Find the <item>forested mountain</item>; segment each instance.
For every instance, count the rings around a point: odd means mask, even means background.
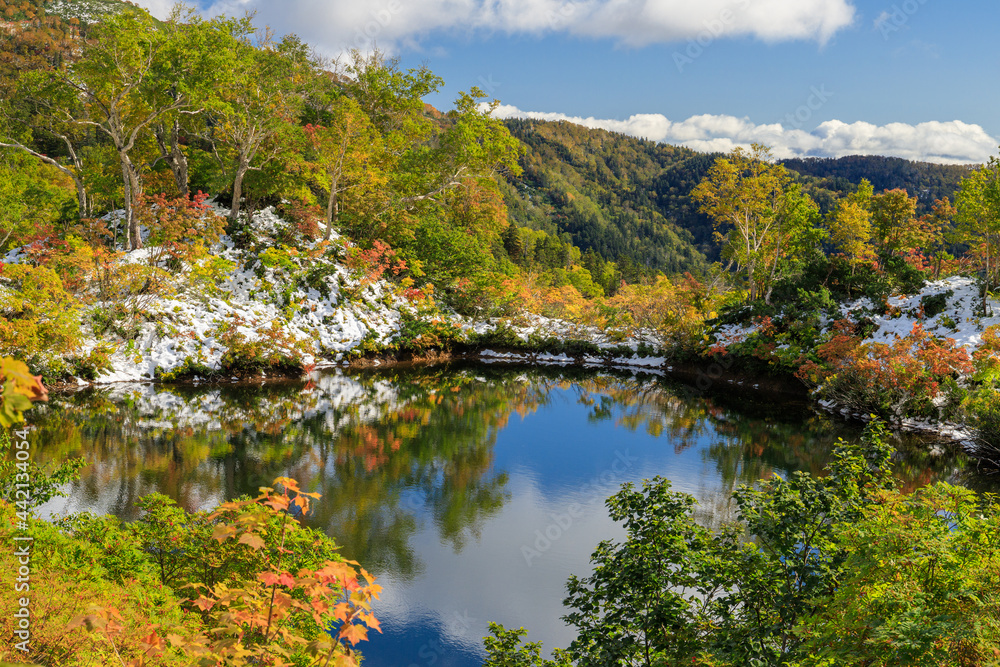
[[[701,270],[706,265],[706,254],[713,253],[710,221],[698,212],[687,194],[704,176],[715,157],[676,147],[602,130],[591,130],[571,123],[507,120],[507,127],[527,148],[521,162],[524,177],[510,181],[504,193],[512,223],[566,236],[583,250],[593,250],[607,259],[670,273]]]
[[[527,151],[521,160],[524,176],[508,183],[504,192],[511,222],[519,226],[540,229],[625,266],[632,262],[648,271],[672,273],[688,270],[696,271],[720,257],[710,219],[699,211],[689,193],[705,176],[717,156],[570,123],[513,119],[505,121],[512,134],[524,143]],[[836,159],[826,158],[789,159],[781,162],[826,214],[841,195],[854,192],[863,178],[871,182],[875,192],[901,188],[918,197],[918,214],[928,213],[935,200],[953,196],[959,182],[971,169],[962,165],[940,165],[879,156],[850,156]]]
[[[945,197],[952,199],[961,179],[970,173],[971,167],[966,165],[944,165],[912,161],[895,157],[854,155],[840,158],[799,158],[781,161],[788,169],[819,179],[817,186],[842,194],[853,191],[862,179],[868,179],[876,192],[895,189],[903,189],[918,197],[918,213],[928,213],[935,200]]]

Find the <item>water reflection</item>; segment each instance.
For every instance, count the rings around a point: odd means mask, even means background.
[[[608,517],[602,501],[623,483],[661,474],[699,499],[699,519],[713,525],[732,518],[731,490],[769,475],[802,470],[820,472],[837,437],[856,438],[857,428],[812,411],[804,404],[737,394],[694,397],[669,380],[648,375],[461,365],[375,372],[327,373],[308,383],[228,387],[170,387],[130,386],[58,396],[32,415],[35,455],[42,461],[83,455],[89,463],[68,499],[52,501],[45,509],[50,512],[89,510],[134,517],[136,499],[152,491],[164,492],[189,509],[202,508],[252,492],[283,474],[324,495],[310,520],[342,543],[345,553],[381,576],[387,593],[378,610],[387,631],[366,650],[369,665],[479,664],[479,642],[490,620],[528,627],[549,646],[566,645],[570,634],[560,620],[564,581],[569,573],[584,574],[596,542],[622,534]],[[912,452],[896,469],[906,486],[965,476],[965,460],[954,454],[931,457],[909,443],[900,444]]]

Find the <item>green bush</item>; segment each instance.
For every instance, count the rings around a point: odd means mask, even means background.
[[[927,318],[932,318],[944,311],[947,306],[947,301],[949,297],[953,296],[954,292],[950,289],[945,292],[933,295],[928,295],[922,296],[920,302],[923,309],[924,316]]]
[[[524,632],[491,625],[486,666],[556,667],[571,663],[583,667],[629,664],[643,667],[731,665],[792,666],[876,665],[882,667],[996,665],[1000,637],[1000,507],[992,496],[979,500],[972,491],[938,483],[908,496],[895,490],[890,466],[892,454],[884,427],[873,422],[857,444],[840,443],[823,477],[797,471],[787,479],[775,477],[734,493],[738,522],[711,529],[695,521],[695,498],[671,490],[667,479],[646,480],[641,490],[628,483],[606,502],[612,518],[625,524],[625,539],[600,543],[592,556],[592,574],[569,579],[566,620],[577,629],[576,639],[552,660],[542,660],[539,644],[519,645]]]
[[[391,343],[399,352],[421,354],[431,349],[449,351],[457,344],[465,342],[465,334],[459,326],[443,318],[435,318],[431,319],[416,316],[404,310],[400,322],[400,330]]]

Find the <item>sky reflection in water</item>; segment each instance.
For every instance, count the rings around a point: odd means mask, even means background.
[[[190,509],[207,508],[287,475],[324,495],[309,523],[334,536],[347,556],[376,572],[386,590],[376,609],[386,634],[374,634],[364,651],[369,667],[479,666],[488,621],[530,628],[529,638],[551,648],[568,645],[573,633],[560,619],[567,576],[589,573],[589,556],[600,540],[622,538],[623,530],[609,519],[603,500],[622,485],[660,474],[699,499],[698,519],[713,525],[733,518],[729,494],[739,484],[795,470],[820,472],[837,437],[854,438],[858,430],[793,402],[755,395],[692,396],[668,380],[641,375],[455,365],[375,372],[325,374],[306,387],[299,383],[254,387],[194,388],[131,386],[58,397],[32,417],[41,428],[32,435],[41,460],[83,455],[90,464],[69,496],[43,508],[52,513],[86,510],[135,517],[135,499],[154,490],[166,493]],[[904,484],[915,485],[942,478],[961,478],[965,461],[958,456],[931,457],[914,452],[897,467]]]

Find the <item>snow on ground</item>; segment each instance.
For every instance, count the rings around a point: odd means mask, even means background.
[[[277,265],[266,266],[261,259],[236,248],[232,240],[224,235],[213,250],[214,256],[232,264],[214,286],[203,281],[194,286],[183,275],[167,294],[143,305],[146,316],[134,340],[117,343],[110,357],[112,370],[98,375],[97,383],[149,381],[186,367],[203,367],[217,373],[227,350],[223,337],[232,329],[249,343],[270,337],[305,349],[304,362],[322,367],[346,362],[349,354],[387,346],[398,335],[403,315],[414,308],[383,281],[369,283],[326,256],[312,266],[325,263],[325,275],[308,287],[296,282]],[[627,336],[527,313],[511,328],[524,342],[533,337],[584,340],[603,348],[638,350],[641,345],[660,347],[663,341],[652,331],[636,331]],[[255,237],[273,242],[288,225],[271,207],[254,213],[249,224]],[[470,320],[452,313],[448,318],[468,334],[489,332],[510,322]],[[147,247],[124,253],[121,264],[148,265],[158,256],[155,248]],[[660,366],[663,360],[637,357],[615,359],[614,365]],[[106,336],[89,335],[78,354],[86,356],[105,341]],[[570,356],[521,355],[537,363],[571,363]],[[5,263],[22,262],[26,255],[15,249],[2,258]],[[82,321],[89,322],[89,313],[113,304],[98,303],[86,310]],[[331,242],[343,252],[347,243],[333,232]],[[218,216],[228,212],[213,202],[209,204]],[[121,215],[115,211],[104,217],[112,223]],[[316,249],[316,241],[305,247],[306,251]],[[144,240],[149,232],[142,230]]]
[[[385,347],[398,335],[404,314],[414,308],[385,282],[364,283],[346,267],[328,260],[320,283],[290,284],[290,278],[278,266],[265,266],[259,258],[237,249],[232,240],[224,236],[213,252],[232,266],[216,284],[182,288],[145,306],[150,320],[142,324],[135,340],[119,344],[111,356],[113,371],[99,375],[98,383],[149,381],[193,363],[218,372],[226,347],[222,339],[227,329],[233,329],[247,341],[256,341],[265,336],[295,343],[307,352],[304,361],[321,367],[346,362],[351,353]],[[934,335],[950,338],[971,350],[979,346],[984,328],[1000,323],[1000,303],[990,300],[991,312],[986,318],[977,313],[978,289],[974,277],[952,277],[928,283],[916,294],[889,297],[886,308],[865,298],[841,305],[840,317],[870,321],[875,327],[866,342],[890,343],[910,333],[917,322]],[[507,326],[522,340],[553,338],[591,342],[606,354],[584,356],[584,364],[630,368],[655,373],[671,370],[664,356],[640,356],[640,348],[663,349],[664,341],[654,331],[612,332],[528,313],[511,321],[468,319],[453,314],[447,317],[468,334],[484,334]],[[158,414],[171,414],[171,423],[191,426],[218,413],[211,393],[201,397],[199,406],[168,405],[171,394],[142,390],[132,398],[149,401],[147,425],[158,424]],[[336,383],[336,387],[318,386],[316,400],[304,403],[303,411],[327,411],[361,393],[370,394],[370,388],[353,387],[339,376],[323,376],[322,383]],[[576,362],[567,354],[483,351],[480,355],[485,362],[513,362],[564,365]],[[270,208],[254,213],[250,225],[257,236],[273,241],[287,224]],[[729,346],[742,341],[758,329],[758,325],[732,324],[715,327],[709,341]],[[950,430],[958,440],[968,436],[961,426],[911,422],[906,425],[915,430]],[[124,254],[124,263],[148,264],[154,251],[149,247]],[[923,302],[943,294],[943,309],[932,317],[923,317]],[[15,249],[2,258],[5,263],[22,262],[26,255]],[[83,355],[101,343],[94,335],[83,344]],[[344,250],[345,241],[333,233],[333,244]],[[123,391],[135,392],[134,385],[123,385]],[[216,205],[216,213],[227,213]]]
[[[1000,323],[1000,301],[989,299],[990,315],[982,317],[977,307],[979,292],[975,278],[964,276],[955,276],[927,283],[917,294],[892,296],[887,299],[889,310],[884,313],[877,313],[878,309],[866,296],[840,305],[840,316],[854,321],[869,320],[876,327],[863,343],[892,343],[910,333],[917,322],[932,335],[954,339],[957,344],[973,350],[981,344],[983,329]],[[744,341],[749,336],[760,329],[757,324],[729,324],[716,327],[712,333],[717,342],[727,346]],[[937,295],[946,295],[944,309],[930,318],[922,317],[922,301]],[[827,331],[833,322],[827,321]]]
[[[182,367],[188,360],[218,371],[226,348],[220,339],[226,326],[236,322],[235,330],[248,341],[260,340],[275,325],[283,338],[301,343],[310,353],[304,361],[314,364],[322,355],[337,362],[366,339],[384,345],[397,333],[404,303],[389,294],[384,284],[363,285],[341,264],[324,279],[328,292],[325,296],[313,288],[289,287],[287,277],[274,268],[261,266],[259,259],[252,263],[224,236],[216,251],[218,256],[233,263],[235,267],[215,289],[188,290],[171,297],[158,299],[146,309],[155,322],[144,323],[134,344],[119,345],[112,357],[113,371],[99,376],[97,383],[147,380]],[[256,234],[273,238],[286,223],[270,208],[254,213],[251,224]],[[151,247],[125,253],[123,263],[149,263]],[[100,341],[95,336],[84,344],[84,353],[96,347]],[[217,205],[215,213],[225,213]]]
[[[909,334],[917,322],[933,335],[954,339],[958,345],[974,350],[980,345],[983,329],[1000,323],[1000,303],[993,299],[988,302],[993,316],[982,317],[976,305],[979,300],[979,289],[974,278],[965,276],[957,276],[927,283],[918,294],[907,296],[897,296],[888,298],[889,312],[877,315],[871,314],[873,307],[869,300],[864,298],[844,306],[841,313],[856,320],[868,316],[877,327],[865,342],[891,343]],[[931,318],[920,318],[921,299],[946,294],[946,304],[943,311]]]

